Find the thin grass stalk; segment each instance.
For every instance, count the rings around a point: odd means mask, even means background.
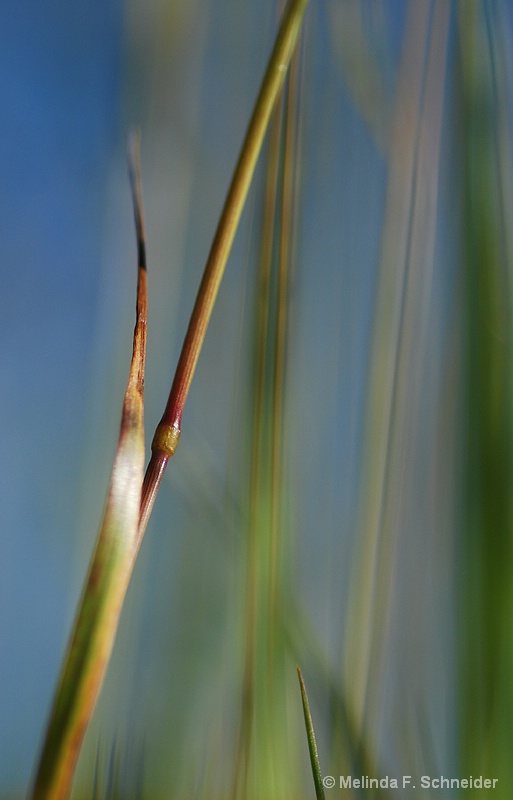
[[[139,535],[142,539],[169,458],[174,454],[180,434],[183,411],[207,327],[249,188],[272,110],[284,80],[297,39],[308,0],[289,0],[284,13],[278,33],[248,127],[209,254],[179,359],[166,408],[156,430],[152,445],[152,455],[145,475],[142,494]]]
[[[132,182],[138,246],[138,277],[136,318],[131,366],[123,404],[120,436],[105,510],[88,576],[79,606],[73,632],[55,697],[32,792],[32,800],[65,800],[69,795],[76,763],[84,734],[96,702],[111,654],[122,606],[132,569],[134,551],[136,547],[144,458],[143,401],[147,313],[146,267],[143,220],[137,150],[134,144]]]

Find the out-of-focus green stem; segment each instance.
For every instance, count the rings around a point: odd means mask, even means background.
[[[248,796],[249,767],[254,720],[255,692],[255,659],[257,628],[257,601],[259,577],[258,537],[259,519],[259,502],[262,490],[263,433],[264,423],[266,356],[266,346],[270,323],[269,316],[272,255],[275,236],[275,220],[277,204],[277,190],[280,166],[281,103],[277,103],[270,124],[265,186],[257,300],[256,333],[254,400],[252,432],[249,523],[247,541],[248,548],[245,586],[247,607],[244,621],[245,637],[245,656],[239,738],[236,758],[232,799]]]
[[[500,135],[508,132],[507,122],[500,123],[502,110],[510,105],[511,82],[500,83],[501,46],[508,42],[493,4],[470,2],[459,4],[464,185],[464,258],[466,379],[465,412],[465,447],[466,493],[462,526],[459,634],[460,638],[460,753],[462,768],[496,777],[505,797],[512,795],[511,760],[509,736],[513,706],[511,623],[513,596],[511,576],[513,512],[511,489],[513,481],[513,308],[511,300],[512,257],[506,241],[511,204],[510,165],[501,159]]]
[[[150,515],[168,460],[174,453],[180,433],[182,414],[214,304],[249,188],[273,107],[284,80],[298,36],[307,0],[289,0],[283,16],[277,37],[252,114],[212,244],[187,331],[166,408],[156,431],[152,446],[152,455],[144,481],[141,506],[140,531],[142,536]]]

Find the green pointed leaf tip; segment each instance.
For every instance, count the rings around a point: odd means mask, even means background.
[[[325,796],[321,769],[319,759],[313,724],[306,689],[300,668],[297,666],[297,671],[300,687],[305,722],[311,766],[317,800],[324,800]]]

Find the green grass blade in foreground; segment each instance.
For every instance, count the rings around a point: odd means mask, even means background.
[[[96,702],[109,660],[133,563],[133,552],[136,545],[144,464],[143,391],[146,340],[146,270],[139,176],[134,175],[133,184],[139,258],[137,301],[137,311],[131,367],[123,405],[119,442],[112,473],[106,507],[90,569],[77,614],[74,629],[54,701],[32,794],[33,799],[62,800],[68,797],[81,744]]]
[[[170,457],[174,454],[180,433],[183,411],[216,297],[251,182],[271,114],[284,81],[287,69],[297,41],[307,0],[290,0],[287,4],[248,127],[209,254],[185,338],[165,411],[155,433],[152,445],[152,456],[145,475],[141,505],[140,537],[146,527],[165,470]]]
[[[324,800],[325,796],[323,782],[313,724],[307,696],[306,689],[300,668],[297,666],[297,671],[299,680],[308,744],[311,765],[317,800]]]
[[[511,767],[510,729],[513,712],[513,652],[511,630],[513,607],[513,586],[511,582],[513,509],[510,492],[513,481],[513,379],[511,366],[513,355],[513,309],[511,301],[512,252],[510,235],[513,194],[511,182],[511,76],[508,68],[511,36],[502,23],[499,8],[476,3],[460,4],[458,21],[460,41],[464,187],[463,254],[465,301],[465,374],[464,419],[466,483],[459,554],[461,566],[458,588],[460,655],[459,689],[460,693],[460,757],[462,770],[497,778],[502,797],[511,797],[513,786]]]

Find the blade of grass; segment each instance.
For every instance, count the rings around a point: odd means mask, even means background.
[[[370,655],[374,632],[374,617],[381,598],[376,598],[376,592],[386,479],[397,359],[397,344],[400,330],[401,300],[405,280],[408,234],[414,184],[414,159],[417,134],[425,48],[429,18],[428,4],[412,4],[408,10],[402,57],[398,74],[392,146],[389,156],[388,196],[384,223],[380,275],[374,318],[375,331],[370,366],[367,419],[365,425],[367,440],[363,446],[365,498],[362,503],[362,533],[355,559],[348,616],[345,682],[352,689],[347,701],[351,704],[358,731],[361,736],[366,711],[366,696],[369,683]]]
[[[298,666],[297,671],[300,687],[308,746],[313,777],[317,800],[324,800],[325,796],[322,775],[318,753],[313,722],[310,710],[306,689],[300,668]]]
[[[385,79],[382,72],[382,66],[377,56],[375,43],[371,43],[366,29],[364,16],[370,11],[360,2],[332,3],[327,6],[330,24],[330,34],[334,47],[334,51],[343,73],[344,81],[356,107],[365,122],[379,149],[385,154],[390,147],[389,134],[390,114]],[[379,5],[375,4],[371,13],[379,14]],[[386,33],[386,26],[382,23],[382,29]]]
[[[346,685],[352,689],[347,701],[352,704],[359,735],[374,737],[376,747],[382,716],[386,659],[396,595],[396,574],[400,537],[406,529],[409,509],[403,499],[413,471],[416,442],[422,419],[421,400],[422,375],[419,371],[425,357],[430,305],[436,221],[442,104],[444,92],[449,10],[446,4],[437,0],[433,5],[413,4],[409,7],[402,61],[399,72],[388,182],[388,192],[369,376],[369,395],[364,445],[361,514],[362,533],[351,592],[346,663]]]
[[[96,752],[95,764],[93,781],[92,800],[100,800],[101,796],[101,744],[99,740],[98,742]]]
[[[255,327],[255,383],[253,392],[251,469],[249,492],[249,521],[246,560],[246,611],[244,619],[245,654],[238,749],[236,758],[232,798],[281,797],[292,785],[282,783],[294,746],[287,723],[287,653],[283,634],[286,615],[285,606],[290,587],[287,580],[291,559],[287,544],[284,504],[284,415],[289,288],[297,177],[298,57],[297,52],[292,63],[286,94],[272,118],[264,197]]]
[[[254,401],[252,428],[249,516],[250,520],[247,541],[246,613],[244,618],[245,636],[244,670],[242,682],[242,698],[240,723],[232,793],[232,799],[248,796],[249,767],[255,704],[255,666],[257,603],[259,578],[258,561],[258,524],[261,492],[264,428],[266,352],[269,329],[272,254],[275,236],[275,220],[277,201],[277,190],[280,165],[280,146],[282,106],[281,102],[274,110],[271,120],[267,161],[259,271],[256,305],[256,329]]]
[[[513,598],[511,577],[513,509],[511,501],[513,474],[512,360],[513,348],[513,320],[511,299],[512,255],[510,248],[511,163],[501,158],[501,138],[512,134],[506,115],[511,106],[511,83],[501,63],[501,38],[508,36],[499,21],[498,9],[479,2],[458,5],[458,32],[460,41],[463,141],[464,215],[463,238],[465,305],[465,500],[462,512],[459,620],[460,626],[460,756],[462,768],[497,777],[505,797],[510,795],[512,786],[509,735],[513,705],[511,625]],[[504,84],[498,79],[501,70]]]
[[[147,306],[145,249],[137,145],[134,140],[132,151],[132,185],[138,245],[138,276],[136,322],[134,333],[132,361],[123,406],[119,442],[113,468],[106,506],[88,576],[78,610],[74,628],[54,701],[32,793],[33,800],[63,800],[68,797],[82,740],[96,702],[109,660],[132,567],[134,549],[136,544],[144,463],[143,392],[146,342]]]
[[[278,594],[280,563],[283,552],[283,513],[282,504],[283,486],[284,412],[285,394],[290,276],[292,268],[292,247],[296,206],[297,172],[297,114],[299,83],[298,57],[292,62],[284,107],[283,173],[280,197],[280,207],[275,322],[275,329],[272,358],[274,362],[273,366],[270,426],[271,430],[270,477],[271,504],[270,525],[270,596],[269,600],[271,621],[270,631],[276,633],[280,626],[281,606]],[[275,649],[270,642],[270,654]],[[269,663],[270,675],[273,663]]]
[[[313,681],[314,693],[323,687],[322,693],[327,692],[329,713],[329,718],[326,733],[330,748],[329,760],[337,766],[337,770],[354,775],[377,775],[379,771],[377,762],[367,746],[366,741],[359,736],[343,687],[321,643],[318,632],[299,605],[295,604],[289,610],[285,621],[288,646],[293,657],[308,663],[308,669]],[[386,790],[381,788],[373,792],[373,797],[383,800],[391,800],[391,794]]]
[[[209,254],[182,348],[166,408],[156,430],[152,445],[152,456],[145,475],[142,494],[139,534],[141,539],[148,521],[168,462],[175,451],[180,435],[183,411],[206,331],[260,151],[271,113],[284,80],[300,29],[307,0],[290,0],[287,4],[249,124]]]

